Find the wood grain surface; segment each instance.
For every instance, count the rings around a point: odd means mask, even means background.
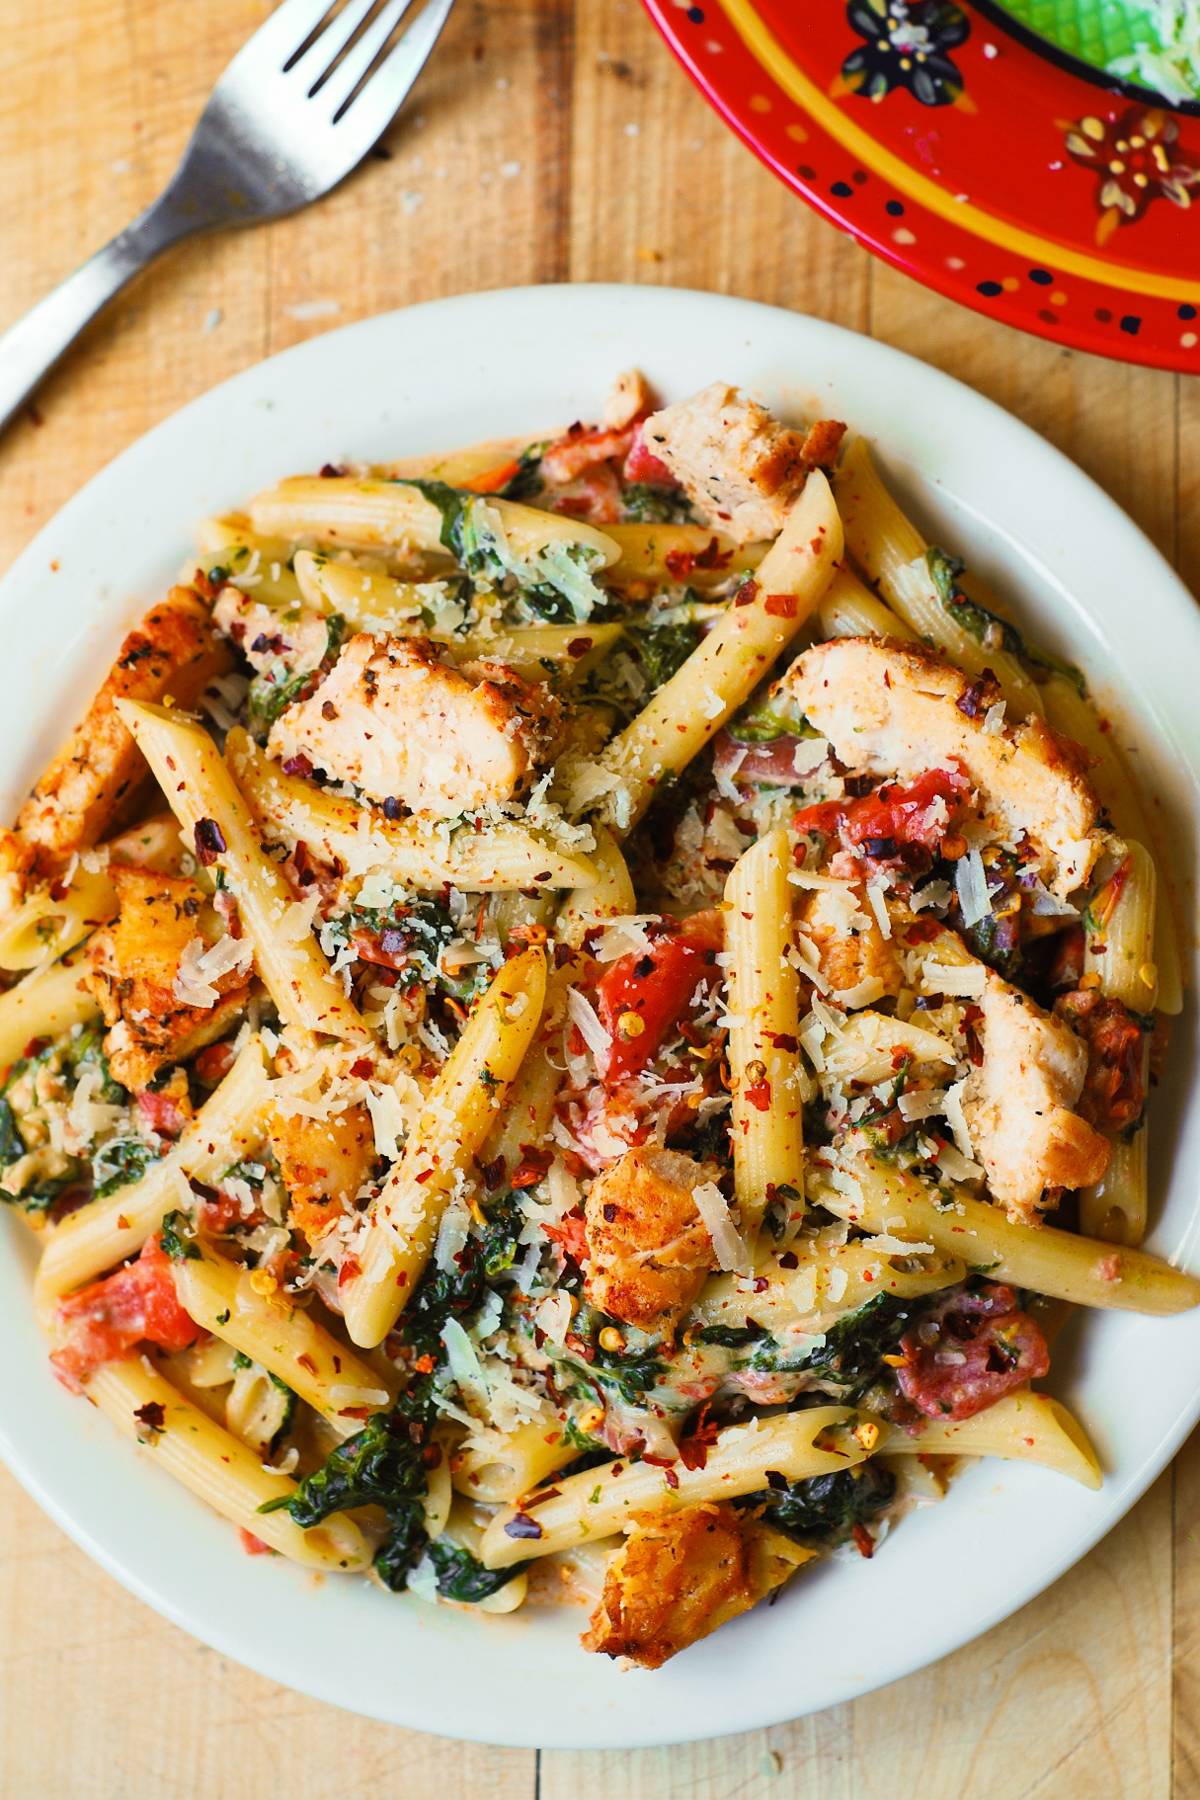
[[[1196,584],[1200,582],[1200,383],[1091,359],[982,320],[886,269],[797,203],[730,136],[688,86],[634,0],[461,0],[440,49],[383,156],[316,209],[270,227],[186,246],[138,284],[79,347],[0,446],[0,569],[85,480],[142,432],[224,377],[305,336],[404,303],[475,288],[571,279],[668,283],[737,293],[830,318],[916,353],[992,396],[1085,466]],[[598,1800],[602,1796],[833,1800],[1015,1800],[1019,1796],[1198,1796],[1200,1791],[1200,1452],[1195,1442],[1109,1539],[1051,1591],[971,1647],[892,1688],[802,1723],[728,1739],[643,1753],[538,1754],[462,1746],[353,1719],[240,1670],[158,1618],[99,1571],[0,1472],[0,1792],[10,1800],[195,1797],[476,1796],[486,1800]],[[15,317],[151,198],[171,168],[211,82],[268,8],[266,0],[0,0],[0,326]]]

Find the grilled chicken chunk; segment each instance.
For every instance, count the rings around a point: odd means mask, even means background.
[[[766,409],[728,384],[718,381],[686,400],[651,414],[641,430],[646,449],[667,466],[698,510],[737,544],[775,537],[812,466],[832,459],[845,427],[825,420],[806,434],[782,426]]]
[[[119,698],[161,702],[168,696],[183,707],[191,707],[213,679],[231,667],[230,649],[214,635],[207,607],[191,588],[177,586],[127,637],[108,676],[79,726],[45,771],[22,808],[16,826],[16,837],[33,850],[37,871],[48,875],[61,869],[75,852],[95,844],[109,829],[148,776],[147,766],[115,706]]]
[[[641,1515],[632,1534],[608,1564],[602,1598],[581,1641],[586,1649],[614,1657],[623,1656],[650,1670],[753,1606],[783,1583],[814,1554],[774,1529],[726,1504],[703,1503],[659,1515]]]
[[[959,706],[973,684],[959,669],[923,648],[876,639],[844,638],[814,646],[797,659],[780,684],[812,726],[828,738],[839,758],[853,771],[903,781],[948,764],[956,764],[974,785],[981,808],[995,819],[1001,841],[1013,843],[1025,833],[1039,855],[1043,880],[1057,895],[1066,896],[1085,883],[1104,847],[1105,835],[1098,825],[1099,803],[1086,774],[1087,753],[1036,718],[990,730],[975,708]]]
[[[500,663],[470,663],[456,669],[440,661],[432,647],[422,640],[359,634],[349,640],[331,671],[310,697],[289,707],[272,728],[269,749],[284,760],[303,752],[314,766],[338,779],[350,781],[374,800],[396,799],[413,811],[448,816],[507,801],[521,790],[554,743],[560,717],[558,703],[543,684],[526,682]]]
[[[649,1330],[671,1331],[695,1298],[716,1261],[711,1238],[698,1213],[693,1196],[696,1188],[715,1177],[715,1165],[701,1164],[683,1153],[646,1146],[632,1149],[593,1182],[584,1208],[588,1258],[584,1292],[591,1304],[623,1322]]]
[[[978,1026],[984,1060],[969,1075],[963,1097],[963,1109],[976,1157],[984,1167],[992,1195],[1017,1220],[1034,1221],[1049,1189],[1088,1187],[1102,1178],[1111,1156],[1111,1144],[1074,1110],[1080,1101],[1088,1065],[1088,1045],[1064,1023],[1045,1012],[1026,995],[989,970],[981,1002],[982,1020]]]

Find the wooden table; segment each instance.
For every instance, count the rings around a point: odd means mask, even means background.
[[[317,209],[272,227],[186,247],[146,279],[97,327],[0,447],[0,569],[84,481],[147,428],[223,378],[304,337],[388,308],[462,290],[569,279],[664,283],[728,291],[808,311],[882,338],[945,368],[1007,406],[1090,471],[1200,585],[1200,383],[1081,356],[980,319],[887,270],[789,196],[715,120],[671,60],[633,0],[459,0],[452,26],[387,154]],[[962,1800],[1087,1793],[1099,1800],[1200,1794],[1200,1445],[1195,1441],[1112,1536],[1051,1591],[972,1647],[887,1691],[791,1726],[685,1748],[579,1755],[466,1747],[353,1719],[242,1671],[159,1619],[100,1572],[0,1472],[0,1791],[11,1800],[187,1797],[479,1796],[485,1800],[584,1800],[617,1792],[642,1795]],[[4,82],[0,104],[0,324],[16,316],[149,199],[169,172],[213,78],[268,9],[267,0],[1,0]]]

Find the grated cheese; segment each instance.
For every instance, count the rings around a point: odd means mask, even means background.
[[[709,1233],[720,1269],[745,1274],[752,1268],[752,1260],[748,1246],[733,1222],[730,1206],[716,1182],[701,1183],[693,1192],[693,1199],[702,1222]]]
[[[973,847],[955,864],[955,883],[961,910],[963,927],[970,928],[989,915],[992,910],[985,871],[979,851]]]

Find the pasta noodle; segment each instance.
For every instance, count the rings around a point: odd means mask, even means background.
[[[791,891],[787,879],[792,856],[786,831],[778,828],[746,852],[735,866],[726,886],[726,941],[730,1008],[729,1053],[731,1073],[734,1182],[743,1230],[753,1239],[769,1201],[791,1187],[802,1212],[803,1164],[803,1088],[799,1057],[799,978],[789,958],[792,947]]]
[[[82,957],[70,956],[46,969],[34,971],[0,996],[0,1069],[9,1069],[32,1040],[57,1037],[75,1026],[87,1023],[98,1016],[99,1008],[93,994],[84,982]]]
[[[660,1468],[648,1463],[613,1462],[560,1481],[544,1498],[534,1494],[519,1509],[506,1509],[492,1518],[482,1538],[482,1561],[493,1569],[564,1550],[591,1538],[607,1536],[628,1526],[640,1511],[732,1498],[768,1487],[769,1473],[794,1481],[849,1468],[866,1454],[857,1444],[825,1448],[820,1441],[853,1417],[847,1408],[819,1407],[727,1428],[719,1434],[703,1468]],[[532,1521],[537,1530],[528,1530],[524,1520]]]
[[[1011,1394],[977,1415],[961,1422],[929,1421],[914,1436],[892,1427],[884,1439],[887,1455],[954,1455],[987,1456],[1037,1463],[1095,1490],[1101,1486],[1101,1470],[1096,1454],[1084,1431],[1065,1406],[1047,1395],[1025,1392]]]
[[[404,1308],[431,1253],[435,1235],[452,1188],[487,1135],[488,1129],[518,1071],[541,1017],[546,981],[545,958],[532,948],[503,967],[480,1002],[425,1101],[419,1127],[371,1208],[371,1225],[359,1258],[360,1270],[343,1291],[346,1326],[353,1342],[369,1348],[380,1343]]]
[[[810,1194],[830,1211],[872,1231],[927,1240],[945,1254],[959,1256],[972,1267],[1024,1288],[1082,1305],[1169,1315],[1200,1303],[1200,1281],[1138,1250],[1122,1250],[1054,1228],[1013,1223],[994,1207],[958,1191],[944,1202],[918,1179],[864,1156],[856,1166],[854,1180],[862,1195],[847,1195],[818,1178]]]
[[[755,594],[740,604],[738,597],[679,670],[603,753],[602,765],[613,786],[608,821],[622,834],[639,820],[658,787],[690,762],[751,692],[818,603],[842,551],[842,527],[826,480],[814,471],[788,517],[780,536],[757,570]]]

